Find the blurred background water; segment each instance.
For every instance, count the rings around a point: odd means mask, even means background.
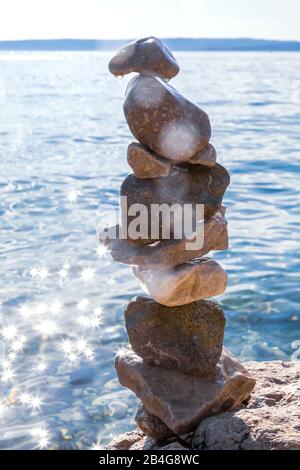
[[[114,369],[114,353],[127,342],[122,313],[129,298],[141,292],[129,267],[113,263],[97,245],[96,228],[117,205],[120,184],[129,171],[126,161],[126,147],[132,139],[121,110],[127,78],[117,81],[107,72],[107,63],[111,54],[102,52],[82,53],[5,53],[0,53],[0,257],[1,263],[0,376],[0,449],[21,449],[44,448],[78,449],[97,448],[119,433],[133,428],[137,401],[131,392],[119,386]],[[300,160],[299,149],[300,127],[300,55],[291,53],[176,53],[182,71],[171,83],[209,113],[213,131],[212,142],[217,148],[219,161],[231,172],[232,182],[224,198],[230,230],[230,250],[214,255],[229,273],[229,287],[220,299],[227,317],[225,344],[242,360],[287,360],[297,356],[296,341],[300,339],[300,249],[299,232]]]

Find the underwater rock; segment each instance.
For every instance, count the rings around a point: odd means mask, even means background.
[[[148,149],[142,144],[133,142],[128,147],[127,156],[127,160],[133,171],[135,176],[139,178],[156,178],[162,176],[168,176],[172,167],[169,161],[157,155]]]
[[[96,375],[97,371],[97,369],[89,367],[79,369],[72,372],[69,379],[70,384],[75,385],[82,385],[87,384],[93,381]]]
[[[207,375],[214,372],[217,363],[221,356],[225,322],[224,314],[219,304],[211,301],[200,301],[177,307],[167,307],[159,304],[150,298],[139,296],[130,301],[125,311],[126,328],[131,346],[134,352],[149,364],[171,369],[175,369],[187,374],[200,375]]]
[[[211,136],[211,127],[207,114],[197,106],[183,97],[172,87],[161,80],[151,76],[139,75],[131,80],[127,86],[126,97],[123,108],[127,122],[132,133],[136,139],[160,156],[179,162],[187,162],[207,146]]]
[[[179,67],[175,58],[167,46],[159,39],[155,37],[148,37],[137,40],[126,45],[119,50],[109,63],[109,69],[112,74],[118,77],[134,72],[140,73],[146,75],[153,75],[168,80],[177,75],[179,71]]]
[[[227,274],[217,262],[208,258],[200,258],[166,270],[160,270],[152,268],[133,267],[133,271],[137,279],[143,290],[159,303],[166,306],[181,306],[198,300],[220,295],[225,291],[227,282]]]
[[[150,413],[156,416],[177,434],[188,432],[196,427],[204,418],[239,406],[248,399],[256,382],[237,359],[233,358],[224,348],[214,375],[206,377],[200,377],[184,374],[177,371],[149,365],[133,352],[129,346],[121,350],[116,358],[115,365],[120,383],[134,392]]]

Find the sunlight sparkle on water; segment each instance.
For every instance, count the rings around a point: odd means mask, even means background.
[[[47,364],[41,361],[41,362],[38,363],[36,367],[36,370],[39,372],[44,372],[47,368]]]
[[[15,338],[18,334],[18,330],[16,326],[14,325],[8,325],[10,326],[3,327],[1,331],[1,335],[5,340],[9,341]]]
[[[5,365],[3,365],[3,370],[1,374],[1,378],[3,382],[12,382],[15,376],[15,373],[13,369],[7,364]]]
[[[96,250],[97,255],[101,258],[105,256],[109,253],[107,248],[103,245],[99,245]]]
[[[79,302],[77,306],[80,311],[86,311],[87,308],[89,304],[89,300],[84,298],[85,299],[83,299]]]
[[[27,306],[26,305],[22,305],[19,310],[19,314],[24,318],[26,319],[30,318],[30,317],[32,314],[32,309],[31,309]]]
[[[63,268],[62,269],[58,271],[58,275],[61,280],[65,280],[68,276],[69,275],[68,270],[67,270]]]
[[[84,282],[88,282],[92,281],[95,275],[95,270],[93,268],[89,267],[82,270],[81,277]]]
[[[41,407],[43,403],[41,397],[37,396],[33,396],[30,401],[30,407],[34,410],[40,410]]]
[[[70,203],[73,203],[77,201],[79,195],[78,191],[74,190],[70,190],[67,195],[67,198]]]
[[[30,394],[26,392],[24,392],[20,394],[19,399],[20,403],[24,405],[29,405],[31,401],[32,398]]]
[[[31,431],[31,435],[37,442],[37,448],[43,450],[41,449],[46,449],[49,445],[50,440],[49,431],[45,428],[37,427],[39,428],[35,428]]]
[[[58,327],[56,323],[52,320],[48,319],[45,319],[35,326],[35,329],[40,333],[43,335],[48,336],[50,336],[56,333],[58,329]]]
[[[50,272],[49,274],[49,269],[47,267],[44,267],[40,268],[38,276],[41,280],[46,280],[49,276]]]
[[[50,314],[54,316],[58,316],[61,312],[63,307],[61,302],[59,301],[54,301],[50,306]]]

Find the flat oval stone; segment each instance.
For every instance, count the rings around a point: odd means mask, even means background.
[[[133,171],[135,176],[139,178],[155,178],[163,176],[168,176],[172,167],[169,160],[163,158],[157,155],[142,144],[133,142],[134,143],[129,144],[127,152],[127,162],[131,167]]]
[[[168,307],[161,305],[148,297],[138,296],[129,303],[125,312],[126,328],[131,346],[135,353],[150,365],[154,365],[165,368],[178,370],[184,373],[201,376],[207,375],[214,372],[217,363],[221,355],[225,324],[224,314],[219,304],[211,301],[200,301],[177,307]]]
[[[148,268],[167,269],[179,265],[196,258],[204,256],[212,250],[226,250],[228,247],[228,239],[227,222],[224,216],[225,207],[222,211],[218,212],[204,222],[204,235],[203,246],[195,250],[188,249],[187,244],[192,242],[198,237],[195,234],[195,239],[169,240],[164,240],[151,244],[146,245],[119,238],[114,236],[112,237],[106,236],[112,231],[114,235],[119,232],[118,227],[111,227],[108,232],[102,231],[99,236],[99,240],[109,251],[114,261],[126,264]]]
[[[167,306],[181,306],[198,300],[220,295],[225,291],[227,282],[227,274],[217,262],[208,258],[200,258],[167,270],[149,269],[134,267],[133,271],[139,283],[145,292],[160,304]]]
[[[153,75],[168,80],[177,75],[179,71],[179,67],[172,53],[166,45],[159,39],[155,37],[146,37],[130,43],[121,48],[111,60],[109,64],[109,69],[112,74],[116,76],[123,76],[132,72],[135,72],[147,75]]]
[[[211,127],[207,114],[197,106],[182,96],[172,87],[161,80],[150,76],[139,75],[131,80],[128,85],[124,105],[124,111],[127,122],[132,133],[136,139],[160,156],[179,162],[188,161],[207,146],[211,135]]]
[[[148,227],[148,236],[142,235],[134,241],[146,244],[162,239],[167,238],[163,234],[166,227],[161,222],[160,224],[158,237],[154,238],[151,235],[151,229],[153,225],[151,218],[151,210],[154,204],[166,204],[170,207],[174,204],[180,205],[183,210],[185,204],[192,204],[194,210],[197,204],[204,204],[204,218],[207,219],[213,216],[221,206],[224,193],[230,181],[229,174],[225,168],[218,164],[211,168],[198,165],[185,165],[173,168],[168,176],[156,178],[142,179],[138,178],[133,174],[128,175],[121,185],[120,195],[127,197],[127,207],[129,208],[137,204],[143,204],[146,210],[140,218],[144,227]],[[128,210],[122,210],[122,223],[124,227],[129,227],[129,224],[137,218],[133,215],[128,215]],[[170,226],[170,239],[174,238],[174,230]]]

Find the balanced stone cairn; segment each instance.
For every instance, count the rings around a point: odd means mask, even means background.
[[[209,142],[211,135],[210,121],[206,113],[175,90],[167,82],[179,72],[179,66],[169,49],[158,38],[150,37],[129,44],[117,52],[109,64],[109,71],[117,77],[133,72],[137,73],[127,86],[124,113],[131,132],[138,142],[131,142],[128,147],[127,160],[134,173],[126,177],[121,187],[121,196],[127,196],[128,207],[141,203],[150,210],[152,204],[180,204],[198,204],[204,206],[202,229],[204,233],[203,243],[195,249],[188,248],[185,234],[178,240],[171,231],[170,239],[164,239],[162,223],[156,238],[151,235],[139,238],[109,237],[111,228],[101,231],[100,240],[107,248],[115,261],[132,265],[134,274],[148,296],[139,296],[130,301],[125,312],[126,327],[130,343],[117,354],[115,365],[120,383],[134,392],[141,401],[136,417],[137,424],[145,435],[161,440],[192,431],[203,418],[241,406],[249,397],[256,382],[239,361],[223,348],[225,317],[219,304],[207,299],[222,294],[226,289],[227,275],[219,264],[205,255],[212,250],[224,250],[228,248],[227,224],[222,199],[230,180],[227,170],[216,162],[216,150]],[[133,218],[128,212],[122,211],[122,224],[128,226]]]

